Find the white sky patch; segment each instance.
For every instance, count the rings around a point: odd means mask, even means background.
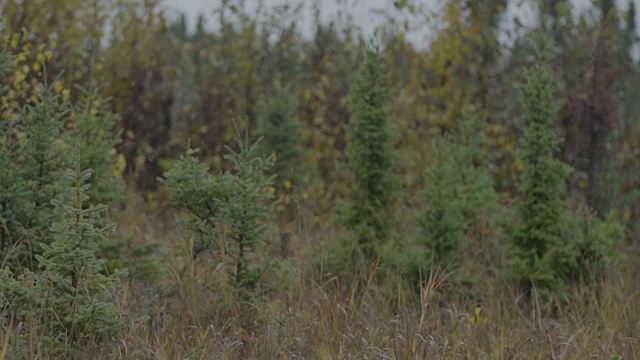
[[[375,31],[380,25],[389,23],[387,16],[394,20],[395,26],[403,27],[406,21],[410,31],[407,37],[417,48],[425,48],[438,28],[438,24],[434,23],[441,11],[444,0],[414,0],[413,3],[420,7],[428,14],[428,18],[410,18],[407,13],[398,11],[394,6],[395,0],[319,0],[321,11],[321,19],[325,23],[342,16],[340,23],[347,20],[357,27],[364,38],[372,37]],[[508,7],[503,16],[503,33],[500,39],[501,43],[508,46],[513,43],[514,39],[521,34],[514,32],[515,26],[515,17],[523,26],[523,31],[536,25],[537,14],[530,1],[510,0]],[[214,30],[216,26],[213,11],[220,6],[222,0],[164,0],[171,16],[177,16],[181,13],[186,13],[189,29],[193,31],[198,14],[204,14],[207,19],[207,28]],[[296,21],[304,36],[311,37],[315,30],[315,22],[313,10],[314,1],[306,0],[244,0],[247,12],[255,12],[261,2],[267,8],[289,4],[305,4]],[[592,6],[592,0],[573,0],[575,18],[588,13]],[[617,0],[617,4],[622,11],[627,11],[630,2],[639,0]],[[638,6],[637,17],[640,25],[640,6]]]

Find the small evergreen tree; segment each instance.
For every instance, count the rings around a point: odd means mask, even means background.
[[[623,234],[621,226],[612,219],[606,221],[596,218],[587,206],[576,213],[571,213],[562,198],[565,191],[565,180],[570,168],[555,157],[560,141],[553,129],[558,107],[554,104],[555,81],[549,68],[544,65],[537,65],[526,72],[526,81],[521,90],[527,125],[521,147],[521,158],[524,168],[518,187],[523,197],[517,206],[519,222],[514,230],[511,267],[511,275],[527,293],[535,287],[548,297],[557,297],[565,283],[581,280],[593,280],[600,277],[611,260],[616,258],[616,247]]]
[[[354,173],[354,181],[348,197],[344,202],[344,211],[342,215],[342,221],[348,229],[353,239],[344,239],[350,243],[355,240],[355,248],[349,252],[362,253],[365,261],[372,261],[378,257],[388,238],[390,209],[396,194],[396,180],[392,172],[394,157],[392,142],[392,132],[390,124],[390,93],[386,83],[383,56],[378,50],[367,50],[365,59],[353,84],[351,96],[353,116],[348,128],[349,141],[348,146],[349,169]]]
[[[262,258],[264,249],[270,234],[268,222],[273,211],[273,196],[268,190],[273,186],[274,176],[266,176],[273,165],[272,157],[263,158],[256,155],[258,143],[249,146],[248,142],[237,141],[241,151],[236,152],[227,146],[228,153],[224,158],[232,163],[234,172],[226,174],[222,179],[225,187],[232,190],[232,194],[227,194],[222,200],[221,213],[230,226],[228,237],[232,240],[229,244],[228,253],[235,263],[234,277],[236,282],[240,287],[252,290],[256,288],[262,276],[269,265],[269,260]]]
[[[303,162],[304,152],[300,142],[299,125],[292,116],[294,104],[293,94],[291,88],[276,83],[274,95],[270,97],[259,106],[258,129],[258,134],[263,137],[262,146],[264,154],[273,155],[276,161],[272,171],[279,176],[275,186],[277,202],[276,209],[279,214],[279,219],[286,227],[295,217],[294,209],[288,207],[295,195],[297,188],[305,178],[307,171]],[[284,237],[281,245],[283,254],[288,253],[288,238]]]
[[[4,148],[0,153],[0,164],[6,171],[7,176],[0,177],[0,220],[4,226],[0,232],[0,257],[13,271],[25,268],[35,269],[34,256],[40,253],[40,243],[46,241],[45,232],[58,215],[46,210],[50,199],[61,191],[61,172],[69,163],[65,151],[67,146],[61,137],[69,114],[69,103],[61,101],[59,96],[54,94],[53,88],[44,86],[34,94],[35,101],[16,112],[16,116],[2,121],[3,130],[0,134]]]
[[[275,154],[276,161],[273,170],[278,176],[280,182],[289,181],[293,183],[297,183],[301,174],[300,169],[300,159],[303,154],[298,135],[298,126],[292,117],[293,105],[293,97],[290,88],[276,85],[275,94],[260,105],[259,109],[258,130],[258,134],[263,137],[262,146],[265,150],[265,154]]]
[[[0,121],[0,168],[6,170],[6,176],[0,176],[0,260],[12,271],[32,270],[36,268],[35,256],[41,253],[41,243],[47,244],[47,231],[53,221],[60,220],[60,214],[46,210],[50,205],[49,201],[62,191],[66,182],[62,169],[72,165],[73,160],[69,155],[70,144],[79,143],[83,146],[82,161],[97,169],[99,177],[93,180],[90,196],[111,204],[124,199],[124,184],[120,173],[112,171],[116,156],[114,147],[119,141],[119,136],[111,131],[118,117],[108,110],[108,101],[99,97],[96,90],[84,91],[76,105],[64,100],[56,93],[54,85],[38,84],[30,95],[28,104],[20,108],[17,102],[8,102],[9,110],[4,113],[8,117]],[[10,67],[10,55],[4,51],[0,57],[0,76],[5,75]]]
[[[426,209],[417,216],[420,229],[418,244],[424,247],[426,251],[419,263],[423,271],[430,269],[435,264],[448,267],[457,265],[463,250],[465,234],[469,228],[475,226],[481,211],[490,211],[497,204],[497,196],[493,188],[491,175],[487,166],[481,162],[486,156],[482,148],[482,123],[473,114],[474,109],[466,108],[458,125],[451,133],[446,135],[437,144],[435,162],[425,171],[426,185],[423,195]]]
[[[561,235],[566,223],[566,212],[562,197],[565,186],[564,182],[568,169],[555,155],[559,146],[559,140],[553,129],[558,108],[554,101],[555,84],[552,72],[545,65],[537,65],[526,72],[526,81],[522,87],[522,101],[525,111],[526,127],[521,145],[521,158],[524,168],[518,187],[522,195],[522,199],[518,205],[519,222],[513,238],[514,252],[513,275],[527,292],[533,286],[552,289],[560,285],[560,274],[567,265],[553,264],[554,259],[570,262],[575,261],[575,257],[571,256],[571,243],[563,240]]]
[[[90,171],[80,172],[79,167],[84,154],[76,153],[76,170],[64,175],[64,168],[73,163],[69,143],[86,144],[87,161],[98,167],[107,179],[110,174],[103,169],[110,167],[116,137],[110,131],[115,117],[100,109],[94,111],[81,103],[74,107],[57,93],[53,85],[37,84],[29,94],[27,104],[20,107],[17,101],[7,100],[0,125],[0,166],[3,170],[0,184],[0,315],[24,322],[29,339],[36,338],[43,340],[43,358],[73,357],[80,345],[86,345],[90,342],[106,342],[119,329],[117,288],[120,272],[107,276],[102,262],[96,259],[97,246],[104,245],[105,236],[113,226],[99,227],[99,213],[107,207],[84,207]],[[101,187],[102,181],[95,181],[104,200],[114,199],[119,179],[111,179],[107,186]],[[25,357],[31,357],[32,345],[17,336],[15,349],[22,352]],[[9,54],[4,51],[0,55],[0,76],[4,76],[11,67]],[[72,196],[64,196],[70,179],[74,181]],[[96,96],[91,101],[94,107],[103,102]],[[51,201],[54,197],[57,211],[51,211]]]
[[[106,239],[106,235],[115,229],[114,223],[100,228],[96,223],[101,213],[107,208],[103,205],[86,206],[88,183],[92,170],[80,170],[80,155],[78,146],[75,170],[67,170],[67,178],[74,183],[67,197],[60,195],[52,202],[60,216],[51,226],[54,236],[49,245],[43,244],[43,254],[37,256],[42,272],[32,272],[27,270],[15,278],[7,268],[2,268],[0,289],[7,302],[2,308],[3,312],[24,322],[32,333],[40,337],[45,345],[46,357],[56,358],[77,356],[77,351],[92,341],[108,344],[120,328],[120,314],[117,290],[123,272],[119,271],[111,275],[103,275],[103,262],[95,257],[99,247]],[[29,350],[29,343],[24,343],[25,348]]]
[[[82,164],[92,169],[91,186],[87,191],[87,195],[95,202],[104,204],[109,206],[109,215],[114,215],[123,204],[126,199],[126,191],[125,182],[122,176],[126,166],[125,154],[116,154],[116,148],[121,141],[120,133],[113,130],[120,119],[118,115],[112,112],[109,98],[104,98],[99,94],[100,88],[95,86],[88,89],[77,86],[78,94],[78,100],[72,105],[70,119],[69,130],[65,135],[65,143],[77,142],[83,144],[83,150],[80,155]],[[154,258],[159,247],[159,242],[151,242],[143,244],[136,242],[134,237],[121,233],[102,244],[99,252],[101,259],[106,260],[106,268],[112,271],[118,268],[127,268],[131,270],[132,276],[129,280],[151,280],[158,276],[159,259]]]
[[[194,240],[194,258],[204,252],[215,250],[218,245],[217,241],[220,209],[218,199],[222,198],[229,189],[225,189],[218,176],[211,174],[209,166],[197,158],[198,149],[188,149],[172,169],[166,172],[164,178],[159,180],[168,186],[174,194],[171,204],[175,208],[184,210],[187,215],[179,219],[182,227],[187,228]]]
[[[169,186],[175,194],[173,205],[186,211],[189,215],[183,223],[194,237],[194,256],[210,250],[217,264],[224,264],[227,279],[231,279],[231,288],[236,290],[235,299],[246,301],[260,294],[260,288],[264,285],[277,286],[278,281],[277,277],[269,277],[276,267],[278,262],[266,256],[265,249],[272,234],[268,221],[272,216],[274,202],[272,191],[274,176],[267,175],[273,166],[273,157],[259,157],[259,141],[250,146],[247,141],[238,140],[239,152],[227,147],[228,154],[224,157],[232,164],[232,169],[216,175],[210,174],[208,166],[200,162],[195,156],[196,150],[189,150],[161,181]]]
[[[80,148],[78,144],[75,170],[67,169],[67,178],[74,183],[66,200],[62,195],[51,202],[63,216],[63,219],[54,223],[51,229],[55,234],[54,239],[50,245],[44,245],[44,254],[38,257],[41,267],[45,270],[38,284],[44,288],[54,292],[51,297],[49,306],[51,323],[55,323],[53,319],[57,316],[60,328],[68,340],[84,342],[92,336],[105,340],[114,335],[119,328],[119,313],[116,292],[120,279],[124,272],[118,271],[111,275],[103,275],[104,262],[96,258],[99,248],[106,240],[107,234],[115,231],[115,223],[101,227],[97,226],[97,220],[106,209],[107,205],[84,206],[89,199],[87,191],[90,187],[88,183],[92,173],[91,169],[81,171]]]
[[[99,93],[100,88],[96,87],[88,89],[77,87],[79,94],[79,99],[72,107],[73,130],[67,140],[69,143],[75,141],[84,144],[81,154],[81,163],[93,170],[92,183],[87,195],[96,202],[114,206],[125,199],[125,186],[122,174],[126,165],[123,154],[115,155],[115,148],[121,141],[120,133],[114,133],[114,128],[119,121],[119,116],[110,110],[110,99],[101,97]]]
[[[620,255],[617,249],[618,244],[624,239],[624,227],[616,220],[614,216],[609,216],[603,221],[593,210],[585,206],[572,214],[570,223],[568,227],[569,232],[568,236],[571,240],[575,248],[575,260],[574,267],[568,275],[575,280],[582,280],[587,282],[601,280],[607,269],[611,265],[616,265],[616,261],[620,260]]]

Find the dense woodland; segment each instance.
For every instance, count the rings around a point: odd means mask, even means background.
[[[640,41],[634,0],[624,7],[613,0],[596,0],[580,11],[564,0],[440,0],[434,4],[405,0],[377,13],[380,21],[374,33],[364,33],[344,10],[325,22],[323,1],[287,1],[278,6],[248,6],[243,0],[222,0],[191,24],[160,0],[0,0],[0,359],[22,359],[640,359]],[[350,1],[342,0],[337,8],[348,9]]]

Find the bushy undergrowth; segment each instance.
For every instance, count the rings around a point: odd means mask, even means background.
[[[268,254],[268,248],[277,238],[269,221],[273,219],[274,203],[273,186],[275,176],[268,175],[273,164],[273,158],[259,156],[259,142],[251,144],[237,136],[238,152],[228,147],[225,159],[231,163],[231,170],[216,174],[211,173],[208,166],[195,157],[197,150],[188,150],[174,168],[168,171],[163,181],[175,193],[174,206],[185,211],[187,215],[180,221],[186,230],[185,241],[190,243],[188,251],[192,258],[207,256],[215,267],[209,270],[215,275],[221,303],[245,321],[249,314],[255,312],[250,303],[259,300],[264,294],[277,288],[283,280],[279,271],[282,261]]]

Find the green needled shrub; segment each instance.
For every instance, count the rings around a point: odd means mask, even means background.
[[[97,258],[98,247],[106,244],[106,235],[114,226],[105,226],[99,214],[106,210],[106,206],[86,207],[86,201],[91,194],[111,204],[123,198],[122,179],[111,171],[118,137],[111,132],[116,118],[95,91],[83,93],[79,102],[74,105],[61,99],[52,86],[39,84],[34,89],[26,105],[19,107],[17,103],[9,103],[9,107],[0,123],[0,166],[3,170],[0,183],[0,317],[10,317],[24,323],[28,338],[16,338],[12,348],[17,352],[16,357],[30,357],[35,343],[26,343],[38,339],[40,355],[46,358],[73,357],[80,346],[108,344],[120,328],[119,303],[117,291],[122,273],[114,270],[109,276],[102,261]],[[80,164],[84,161],[97,168],[101,177],[90,180],[96,191],[89,186],[91,171],[80,171]],[[10,68],[10,55],[3,51],[0,55],[0,76],[5,76]],[[86,152],[75,154],[75,170],[68,170],[66,178],[64,169],[74,164],[70,143],[84,148]],[[73,187],[67,196],[69,181],[73,182]],[[52,201],[57,210],[52,212]]]
[[[277,180],[274,184],[276,198],[278,202],[276,208],[278,223],[283,226],[285,231],[289,230],[297,216],[299,210],[292,206],[294,202],[300,198],[300,186],[303,182],[308,183],[309,168],[304,161],[305,153],[301,141],[301,125],[293,118],[294,104],[294,92],[290,86],[283,86],[276,82],[273,95],[260,104],[258,116],[258,135],[263,137],[261,144],[263,154],[275,156],[275,164],[272,171],[277,175]],[[286,257],[289,252],[289,237],[283,234],[281,242],[281,254]],[[302,191],[303,197],[306,192]]]
[[[498,197],[494,189],[490,172],[488,156],[483,148],[483,122],[475,113],[476,109],[470,106],[464,109],[455,128],[434,140],[434,152],[433,161],[425,171],[425,186],[421,194],[422,203],[415,219],[417,226],[416,234],[406,243],[395,243],[396,248],[386,260],[398,268],[413,289],[418,289],[421,282],[428,278],[431,269],[442,269],[451,274],[447,277],[451,282],[471,284],[474,279],[467,271],[464,277],[458,276],[460,268],[467,264],[461,263],[465,253],[488,255],[495,249],[478,229],[491,225],[493,216],[497,207]]]
[[[269,222],[273,215],[273,198],[272,189],[274,176],[267,176],[273,166],[273,157],[259,157],[259,141],[249,146],[247,140],[243,141],[238,138],[239,152],[227,147],[228,154],[223,157],[232,164],[231,170],[216,174],[211,174],[207,165],[200,162],[195,156],[197,150],[188,150],[174,168],[167,172],[162,180],[175,194],[173,205],[186,211],[187,215],[183,223],[193,237],[194,242],[192,256],[195,257],[208,252],[214,259],[213,263],[222,266],[225,276],[222,277],[223,289],[231,288],[234,302],[253,301],[265,292],[278,286],[283,281],[276,275],[279,261],[268,256],[265,251],[271,239],[276,240]]]
[[[85,341],[91,336],[105,340],[114,335],[120,327],[120,322],[116,291],[124,272],[118,271],[110,275],[101,274],[105,264],[95,256],[99,248],[106,240],[107,234],[115,231],[115,224],[98,226],[99,215],[107,209],[107,205],[84,206],[89,199],[86,191],[91,187],[87,184],[92,174],[92,169],[82,171],[80,166],[80,150],[78,144],[75,170],[67,170],[67,178],[73,182],[67,199],[60,196],[52,202],[58,212],[63,213],[64,219],[54,223],[51,229],[55,234],[51,245],[45,245],[43,255],[38,257],[41,267],[45,269],[46,281],[39,281],[40,285],[55,291],[55,296],[51,297],[53,308],[51,313],[59,319],[61,328],[71,340]]]
[[[616,220],[614,214],[610,214],[604,221],[589,207],[585,206],[572,214],[568,228],[569,232],[568,236],[573,243],[575,260],[570,263],[573,267],[568,268],[568,273],[564,274],[567,278],[588,282],[601,280],[609,267],[618,265],[619,262],[623,260],[617,246],[624,240],[624,226]]]
[[[2,227],[0,234],[0,257],[6,266],[13,270],[36,269],[35,256],[41,252],[40,244],[47,241],[45,234],[52,221],[58,216],[46,209],[50,206],[50,200],[60,193],[62,186],[62,171],[69,163],[69,158],[64,150],[68,147],[62,139],[65,124],[69,118],[69,104],[53,93],[52,87],[42,87],[35,95],[36,99],[33,104],[26,105],[15,113],[15,117],[2,120],[3,126],[0,136],[4,148],[0,152],[0,164],[6,175],[0,176],[0,220]]]
[[[42,255],[36,255],[42,271],[34,272],[26,271],[15,278],[7,268],[2,268],[0,289],[6,302],[0,308],[3,313],[25,323],[28,331],[42,341],[42,356],[49,358],[74,357],[79,349],[89,344],[108,345],[121,328],[121,315],[118,291],[120,279],[126,273],[118,271],[110,275],[103,275],[104,263],[95,257],[99,246],[106,241],[106,235],[114,230],[116,225],[98,226],[100,214],[107,208],[103,205],[86,206],[88,185],[92,170],[81,170],[79,146],[78,146],[75,170],[67,170],[67,177],[73,184],[67,196],[60,195],[51,201],[60,217],[52,224],[53,240],[43,246]],[[26,339],[18,338],[14,340],[18,349],[28,351],[32,348]]]
[[[221,214],[229,226],[226,236],[231,240],[228,244],[228,253],[233,259],[235,263],[234,277],[237,284],[242,288],[253,290],[257,288],[259,282],[269,265],[269,259],[262,258],[261,254],[268,240],[273,234],[268,223],[273,213],[273,196],[268,190],[273,186],[274,176],[266,177],[273,164],[272,157],[263,158],[255,155],[258,143],[249,146],[247,142],[237,141],[241,151],[236,152],[227,146],[228,154],[223,157],[233,164],[233,173],[228,173],[221,179],[227,189],[231,189],[231,193],[226,194],[221,210]]]
[[[259,105],[258,134],[264,137],[261,146],[266,154],[275,154],[276,161],[273,169],[274,173],[278,174],[279,183],[282,184],[285,180],[297,185],[302,173],[299,169],[302,167],[301,160],[303,153],[298,133],[298,125],[292,117],[294,106],[294,101],[293,92],[289,87],[276,85],[275,94]]]
[[[69,154],[73,144],[80,143],[83,149],[81,162],[96,169],[98,177],[93,179],[89,195],[102,202],[114,204],[124,199],[124,183],[119,173],[113,171],[116,156],[114,147],[119,143],[119,136],[112,133],[117,117],[108,110],[108,101],[99,97],[96,90],[86,91],[81,89],[80,100],[75,104],[65,101],[56,93],[53,85],[41,84],[35,87],[28,103],[19,109],[17,103],[10,104],[11,108],[6,112],[7,118],[0,120],[0,168],[4,169],[0,180],[0,262],[13,271],[32,270],[36,269],[35,256],[41,253],[41,243],[47,244],[46,234],[52,222],[60,219],[60,215],[47,210],[50,205],[49,200],[60,194],[65,185],[63,169],[73,164],[73,159]],[[5,76],[10,69],[10,55],[4,51],[0,54],[0,76]]]
[[[555,157],[560,141],[553,129],[557,112],[554,102],[555,81],[548,66],[537,65],[526,72],[526,83],[521,87],[527,125],[521,145],[521,158],[524,168],[518,187],[522,197],[517,206],[519,221],[514,230],[511,253],[510,272],[513,279],[520,283],[523,290],[529,294],[534,287],[548,300],[561,297],[565,283],[583,280],[589,281],[601,278],[607,266],[617,257],[616,248],[623,235],[622,227],[612,219],[604,221],[595,217],[588,207],[574,213],[569,210],[563,198],[565,191],[565,180],[570,168]]]
[[[94,87],[87,89],[77,86],[79,98],[72,106],[70,117],[72,124],[65,140],[67,143],[78,142],[83,145],[81,155],[81,164],[94,170],[90,181],[92,186],[87,190],[87,194],[95,203],[102,203],[110,207],[109,215],[117,215],[120,207],[126,200],[126,191],[125,182],[122,176],[126,165],[123,154],[116,154],[115,148],[122,141],[119,133],[114,132],[114,128],[120,120],[119,116],[110,110],[110,99],[99,96],[100,87]],[[102,244],[99,253],[101,258],[106,261],[106,268],[111,271],[118,268],[127,268],[131,270],[131,280],[152,280],[157,276],[159,264],[155,257],[160,243],[139,244],[123,234],[119,234],[108,241]]]
[[[452,270],[460,264],[467,232],[477,224],[483,211],[491,213],[497,204],[497,196],[493,188],[491,175],[486,163],[481,162],[487,157],[482,148],[482,122],[473,114],[474,108],[466,108],[456,128],[437,142],[435,162],[425,172],[425,188],[423,192],[424,209],[417,217],[420,233],[416,240],[418,246],[422,251],[417,259],[417,264],[424,273],[435,265]]]
[[[521,88],[526,120],[526,126],[521,145],[521,158],[524,168],[518,187],[522,195],[522,199],[517,206],[519,221],[513,237],[512,275],[521,285],[525,291],[530,291],[533,286],[543,289],[557,289],[561,284],[559,264],[553,264],[553,259],[565,259],[573,262],[572,245],[561,236],[566,223],[566,208],[563,200],[565,176],[568,172],[568,167],[555,157],[560,141],[554,130],[557,112],[557,107],[554,101],[555,82],[552,73],[546,66],[538,65],[526,71],[526,81]]]
[[[349,231],[338,244],[339,252],[346,252],[348,259],[336,261],[340,263],[349,263],[365,269],[379,256],[389,237],[389,231],[391,208],[397,193],[397,181],[393,174],[394,152],[392,145],[392,131],[390,123],[390,93],[386,83],[383,57],[379,51],[367,50],[366,58],[353,83],[351,97],[353,114],[348,129],[349,141],[347,146],[349,170],[353,172],[354,180],[347,198],[343,202],[341,221]],[[341,257],[337,253],[330,257]]]
[[[119,116],[110,110],[110,99],[99,96],[99,87],[88,88],[76,87],[79,92],[79,99],[71,108],[71,119],[73,123],[73,129],[67,141],[69,143],[78,142],[83,144],[81,155],[81,163],[85,166],[93,169],[94,175],[91,180],[91,186],[87,193],[93,201],[109,205],[117,205],[125,200],[125,183],[122,177],[125,164],[121,163],[124,159],[123,155],[115,155],[115,147],[121,143],[120,133],[114,133],[114,128],[120,120]]]

